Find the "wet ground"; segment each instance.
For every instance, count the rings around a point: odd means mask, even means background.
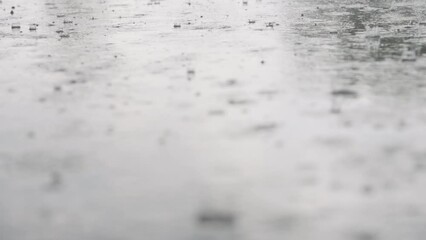
[[[279,240],[283,239],[306,240],[330,239],[335,240],[423,240],[426,235],[426,108],[426,4],[419,0],[316,0],[202,0],[1,0],[0,6],[0,240],[140,240]]]

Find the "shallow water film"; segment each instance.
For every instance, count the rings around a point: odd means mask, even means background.
[[[340,240],[424,240],[426,236],[426,6],[425,0],[0,0],[0,240]]]

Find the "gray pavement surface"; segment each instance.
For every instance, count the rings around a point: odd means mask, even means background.
[[[368,240],[425,240],[426,230],[426,3],[414,0],[256,0],[0,0],[0,240]]]

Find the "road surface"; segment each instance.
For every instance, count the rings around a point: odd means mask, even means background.
[[[283,240],[423,240],[426,235],[426,56],[426,5],[423,1],[335,0],[199,0],[1,0],[0,5],[0,239],[5,240]]]

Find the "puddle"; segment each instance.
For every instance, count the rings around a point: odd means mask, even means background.
[[[1,0],[0,43],[0,238],[7,240],[67,239],[133,239],[145,236],[152,240],[221,239],[368,240],[422,239],[426,219],[423,192],[425,180],[426,72],[426,4],[419,0],[343,0],[218,0],[214,1],[116,0],[93,1],[79,0],[45,0],[41,1]],[[222,181],[214,195],[225,200],[228,192],[233,194],[238,211],[198,208],[203,186]],[[408,215],[406,209],[416,209],[417,214]]]

